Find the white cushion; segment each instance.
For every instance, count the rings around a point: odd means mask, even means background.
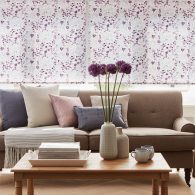
[[[28,127],[34,127],[50,125],[54,125],[58,124],[56,116],[54,112],[49,94],[55,95],[59,95],[59,92],[58,85],[49,86],[45,87],[35,87],[23,85],[21,85],[21,88],[27,112],[28,118]]]

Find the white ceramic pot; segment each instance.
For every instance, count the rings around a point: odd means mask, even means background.
[[[116,129],[117,133],[117,140],[118,154],[118,158],[128,158],[129,156],[129,140],[128,136],[124,134],[121,127],[117,127]]]
[[[116,159],[118,154],[117,147],[116,129],[114,124],[112,123],[106,122],[101,126],[100,139],[100,153],[101,157],[105,159],[106,160]]]

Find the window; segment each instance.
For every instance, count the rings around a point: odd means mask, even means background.
[[[88,75],[87,68],[89,64],[94,62],[101,63],[112,63],[118,60],[124,60],[132,63],[133,71],[127,82],[138,84],[190,84],[195,83],[195,43],[195,27],[194,23],[195,13],[194,9],[195,5],[195,1],[182,1],[118,0],[101,1],[93,0],[48,0],[40,1],[32,0],[18,1],[10,0],[0,4],[0,83],[18,83],[22,82],[31,83],[84,83],[93,82],[92,78]]]

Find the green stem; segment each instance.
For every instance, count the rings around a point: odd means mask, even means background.
[[[107,106],[107,74],[106,72],[105,85],[105,122],[107,122],[108,116],[107,109],[108,111]]]
[[[122,81],[122,80],[124,76],[124,72],[121,77],[121,78],[118,88],[117,92],[114,103],[113,107],[112,114],[111,118],[113,118],[113,115],[116,103],[118,95]]]
[[[109,83],[110,84],[109,80],[110,76],[110,72],[108,75],[108,83],[107,82],[108,86],[108,93],[107,91],[108,95],[108,121],[111,122],[111,119],[110,121],[111,118],[111,114],[110,116],[111,111],[110,102],[110,87]]]
[[[105,111],[103,99],[102,88],[101,87],[100,76],[98,76],[99,85],[101,97],[102,106],[103,108],[104,118],[105,120]]]
[[[115,80],[113,90],[112,98],[111,103],[111,117],[112,117],[113,113],[112,115],[113,110],[113,106],[115,93],[116,84],[118,75],[118,69],[116,73]],[[112,118],[111,118],[111,119],[112,119]]]

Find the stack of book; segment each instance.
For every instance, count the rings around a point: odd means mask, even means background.
[[[42,143],[39,148],[38,158],[41,159],[79,159],[80,147],[80,143],[78,142],[67,142],[65,143]]]

